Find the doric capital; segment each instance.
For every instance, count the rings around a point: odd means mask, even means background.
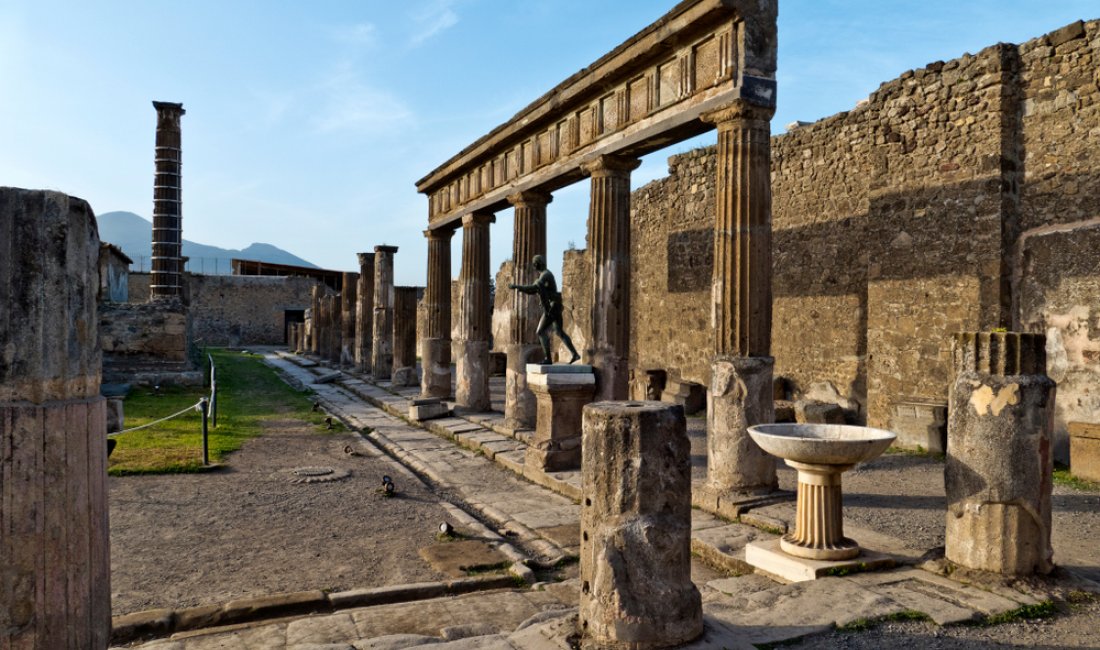
[[[641,163],[641,159],[612,155],[601,155],[594,159],[581,164],[581,168],[584,173],[595,177],[618,176],[628,176],[630,172],[637,168]]]
[[[439,240],[448,241],[454,236],[455,228],[451,227],[438,227],[440,228],[429,229],[422,231],[425,237],[430,240],[441,241]]]
[[[464,228],[480,225],[487,225],[495,222],[495,215],[490,212],[473,212],[467,214],[462,217],[462,224]]]
[[[374,259],[374,253],[360,252],[357,256],[360,267],[368,265],[373,265]]]
[[[395,254],[398,250],[398,246],[383,245],[379,245],[374,247],[375,254]]]
[[[741,98],[728,105],[700,116],[702,121],[719,126],[729,123],[766,123],[770,121],[775,112],[775,108],[756,105]]]
[[[526,190],[507,196],[507,201],[515,207],[540,206],[544,206],[552,201],[553,197],[550,193],[538,190]]]

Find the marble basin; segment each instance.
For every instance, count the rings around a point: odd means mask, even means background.
[[[819,465],[834,465],[851,466],[877,457],[895,440],[896,434],[883,430],[851,425],[778,423],[757,425],[748,428],[749,435],[765,452],[789,461]]]

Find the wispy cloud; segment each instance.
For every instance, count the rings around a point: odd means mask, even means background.
[[[413,114],[401,99],[385,89],[376,87],[363,80],[358,72],[349,63],[341,65],[318,86],[321,103],[320,109],[312,120],[312,126],[319,133],[349,132],[374,135],[387,133],[408,127],[413,120]]]
[[[367,22],[362,22],[353,24],[336,26],[332,31],[332,38],[339,42],[357,46],[373,46],[377,43],[378,37],[378,29],[373,23]]]
[[[409,41],[412,46],[417,46],[458,23],[459,18],[454,9],[455,0],[433,0],[420,10],[411,15],[416,25],[416,31]]]

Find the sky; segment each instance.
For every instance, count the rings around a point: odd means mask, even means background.
[[[276,245],[325,268],[357,271],[356,254],[381,244],[396,245],[395,278],[399,285],[425,284],[427,199],[416,192],[415,182],[576,71],[598,58],[674,7],[676,0],[252,0],[120,1],[0,0],[0,185],[59,190],[88,200],[97,213],[124,210],[151,219],[155,114],[151,100],[183,102],[183,226],[186,239],[237,250],[257,241]],[[1024,42],[1078,19],[1100,18],[1100,0],[779,0],[778,105],[771,130],[781,134],[793,120],[813,121],[851,108],[879,86],[906,71],[1002,42]],[[581,182],[556,192],[548,210],[548,259],[559,270],[562,249],[584,246],[589,183]],[[649,155],[631,178],[635,188],[667,174],[667,156],[715,142],[713,132]],[[493,273],[511,253],[512,214],[504,210],[491,230]],[[458,275],[462,236],[455,235],[452,271]]]

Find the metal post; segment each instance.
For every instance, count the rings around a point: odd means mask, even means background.
[[[208,424],[208,409],[209,405],[207,397],[200,398],[200,408],[202,415],[202,453],[204,466],[209,466]]]

